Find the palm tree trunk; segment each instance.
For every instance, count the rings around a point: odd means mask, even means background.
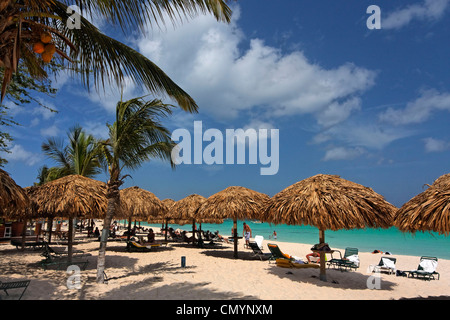
[[[119,201],[119,187],[121,183],[117,181],[108,181],[108,191],[107,195],[108,201],[107,208],[107,212],[103,223],[103,227],[101,235],[99,252],[98,256],[97,267],[97,277],[96,279],[97,283],[105,283],[104,275],[106,256],[106,250],[108,237],[112,219],[115,213],[116,207]]]

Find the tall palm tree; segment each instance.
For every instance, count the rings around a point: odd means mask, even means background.
[[[156,24],[165,23],[164,17],[168,16],[172,22],[192,17],[200,13],[209,13],[214,15],[217,20],[229,22],[231,17],[231,10],[226,4],[227,0],[87,0],[1,0],[0,5],[0,67],[4,68],[1,96],[2,101],[12,76],[17,69],[20,60],[22,60],[32,76],[39,78],[48,77],[44,61],[48,61],[50,51],[69,63],[68,67],[76,74],[81,74],[82,81],[88,88],[91,76],[97,88],[113,81],[121,87],[127,77],[131,77],[136,83],[142,83],[152,94],[166,94],[177,102],[182,109],[194,113],[198,108],[194,100],[165,74],[158,66],[136,51],[120,42],[103,34],[82,16],[78,17],[79,28],[75,28],[69,23],[73,17],[73,12],[67,5],[74,4],[80,8],[83,14],[94,12],[112,24],[120,26],[124,33],[138,29],[143,32],[147,24]],[[49,41],[52,46],[45,46],[45,53],[42,52],[42,34],[46,38],[44,42]]]
[[[174,166],[171,160],[171,151],[175,145],[170,136],[170,131],[161,125],[159,120],[171,114],[171,105],[164,104],[159,100],[154,100],[146,101],[144,96],[126,101],[119,101],[116,107],[116,120],[112,125],[108,125],[109,131],[109,137],[103,144],[104,155],[108,164],[109,176],[107,198],[108,196],[108,204],[107,213],[104,221],[97,265],[97,283],[104,283],[104,272],[107,240],[110,225],[116,209],[119,203],[119,189],[122,184],[125,177],[122,173],[123,168],[136,169],[151,158],[158,158],[169,162]]]

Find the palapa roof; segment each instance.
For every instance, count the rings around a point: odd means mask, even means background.
[[[107,187],[105,183],[82,176],[78,175],[71,175],[52,181],[40,186],[35,186],[27,188],[27,192],[39,217],[73,217],[96,218],[104,218],[107,208],[107,200],[106,195],[107,191]]]
[[[375,228],[386,228],[391,226],[396,207],[389,203],[380,195],[369,188],[359,184],[343,179],[336,175],[327,175],[319,174],[296,183],[276,194],[269,202],[262,220],[276,224],[301,225],[310,225],[315,226],[321,230],[332,230],[362,228],[368,227]]]
[[[231,186],[209,197],[198,210],[198,216],[207,219],[224,219],[231,218],[235,220],[256,219],[260,219],[265,207],[267,201],[270,199],[268,195],[240,186]]]
[[[170,214],[171,218],[179,224],[184,224],[190,222],[194,219],[198,220],[198,222],[202,222],[196,218],[198,218],[196,213],[198,209],[206,200],[206,198],[200,195],[196,194],[192,194],[180,200],[175,202],[172,206],[170,210]]]
[[[437,179],[428,189],[412,198],[401,207],[396,213],[394,221],[394,225],[402,231],[414,233],[418,231],[433,231],[442,234],[449,235],[450,231],[450,174],[445,174]]]
[[[171,199],[172,198],[168,198],[163,200],[162,201],[167,208],[168,209],[170,210],[173,205],[174,203],[175,205],[175,200]]]
[[[24,189],[17,185],[14,180],[10,177],[8,173],[1,169],[0,170],[0,217],[17,218],[21,218],[28,214],[30,209],[30,201]]]
[[[162,201],[157,198],[152,192],[142,189],[136,186],[120,190],[121,216],[122,217],[127,219],[130,218],[133,220],[148,220],[149,218],[158,216],[159,214],[164,215],[165,212],[167,212],[167,208]]]

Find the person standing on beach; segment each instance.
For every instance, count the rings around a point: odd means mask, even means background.
[[[243,235],[245,239],[245,245],[248,249],[249,245],[249,241],[252,235],[251,229],[244,221],[243,226]]]

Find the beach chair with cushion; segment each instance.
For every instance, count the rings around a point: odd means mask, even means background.
[[[2,290],[9,296],[8,292],[7,290],[23,288],[23,290],[18,300],[20,300],[28,287],[30,280],[24,280],[24,281],[4,282],[0,282],[0,290]]]
[[[436,270],[438,263],[438,259],[435,257],[422,256],[420,259],[419,267],[418,265],[417,270],[405,271],[408,275],[408,277],[412,277],[421,278],[427,280],[435,279],[434,275],[437,275],[437,278],[439,281],[440,275]]]
[[[396,272],[396,258],[392,257],[382,257],[378,265],[370,265],[369,268],[370,268],[372,272],[376,272],[387,271],[390,275],[391,273],[395,274]]]
[[[344,257],[342,257],[342,253],[338,250],[333,250],[335,251],[331,254],[331,258],[327,263],[328,267],[334,267],[338,268],[342,271],[348,269],[358,269],[360,264],[359,261],[358,249],[356,248],[347,247],[345,250]],[[334,258],[333,255],[334,252],[338,252],[340,256],[340,258]]]
[[[249,242],[249,245],[253,252],[252,256],[256,256],[260,258],[261,261],[267,259],[268,259],[273,255],[270,253],[264,253],[260,247],[256,242]]]
[[[282,252],[278,246],[279,245],[273,244],[268,244],[268,247],[271,253],[271,255],[269,259],[269,263],[274,260],[276,261],[278,259],[286,259],[294,262],[295,258],[289,255]]]
[[[127,250],[131,252],[145,252],[152,251],[152,249],[155,249],[161,246],[161,244],[159,243],[148,243],[144,245],[137,243],[139,242],[133,241],[129,241],[127,244]]]
[[[290,260],[282,258],[278,258],[277,260],[276,258],[276,264],[278,267],[287,268],[299,268],[297,269],[306,268],[313,268],[317,269],[321,267],[319,265],[298,260],[294,261],[295,260]]]

